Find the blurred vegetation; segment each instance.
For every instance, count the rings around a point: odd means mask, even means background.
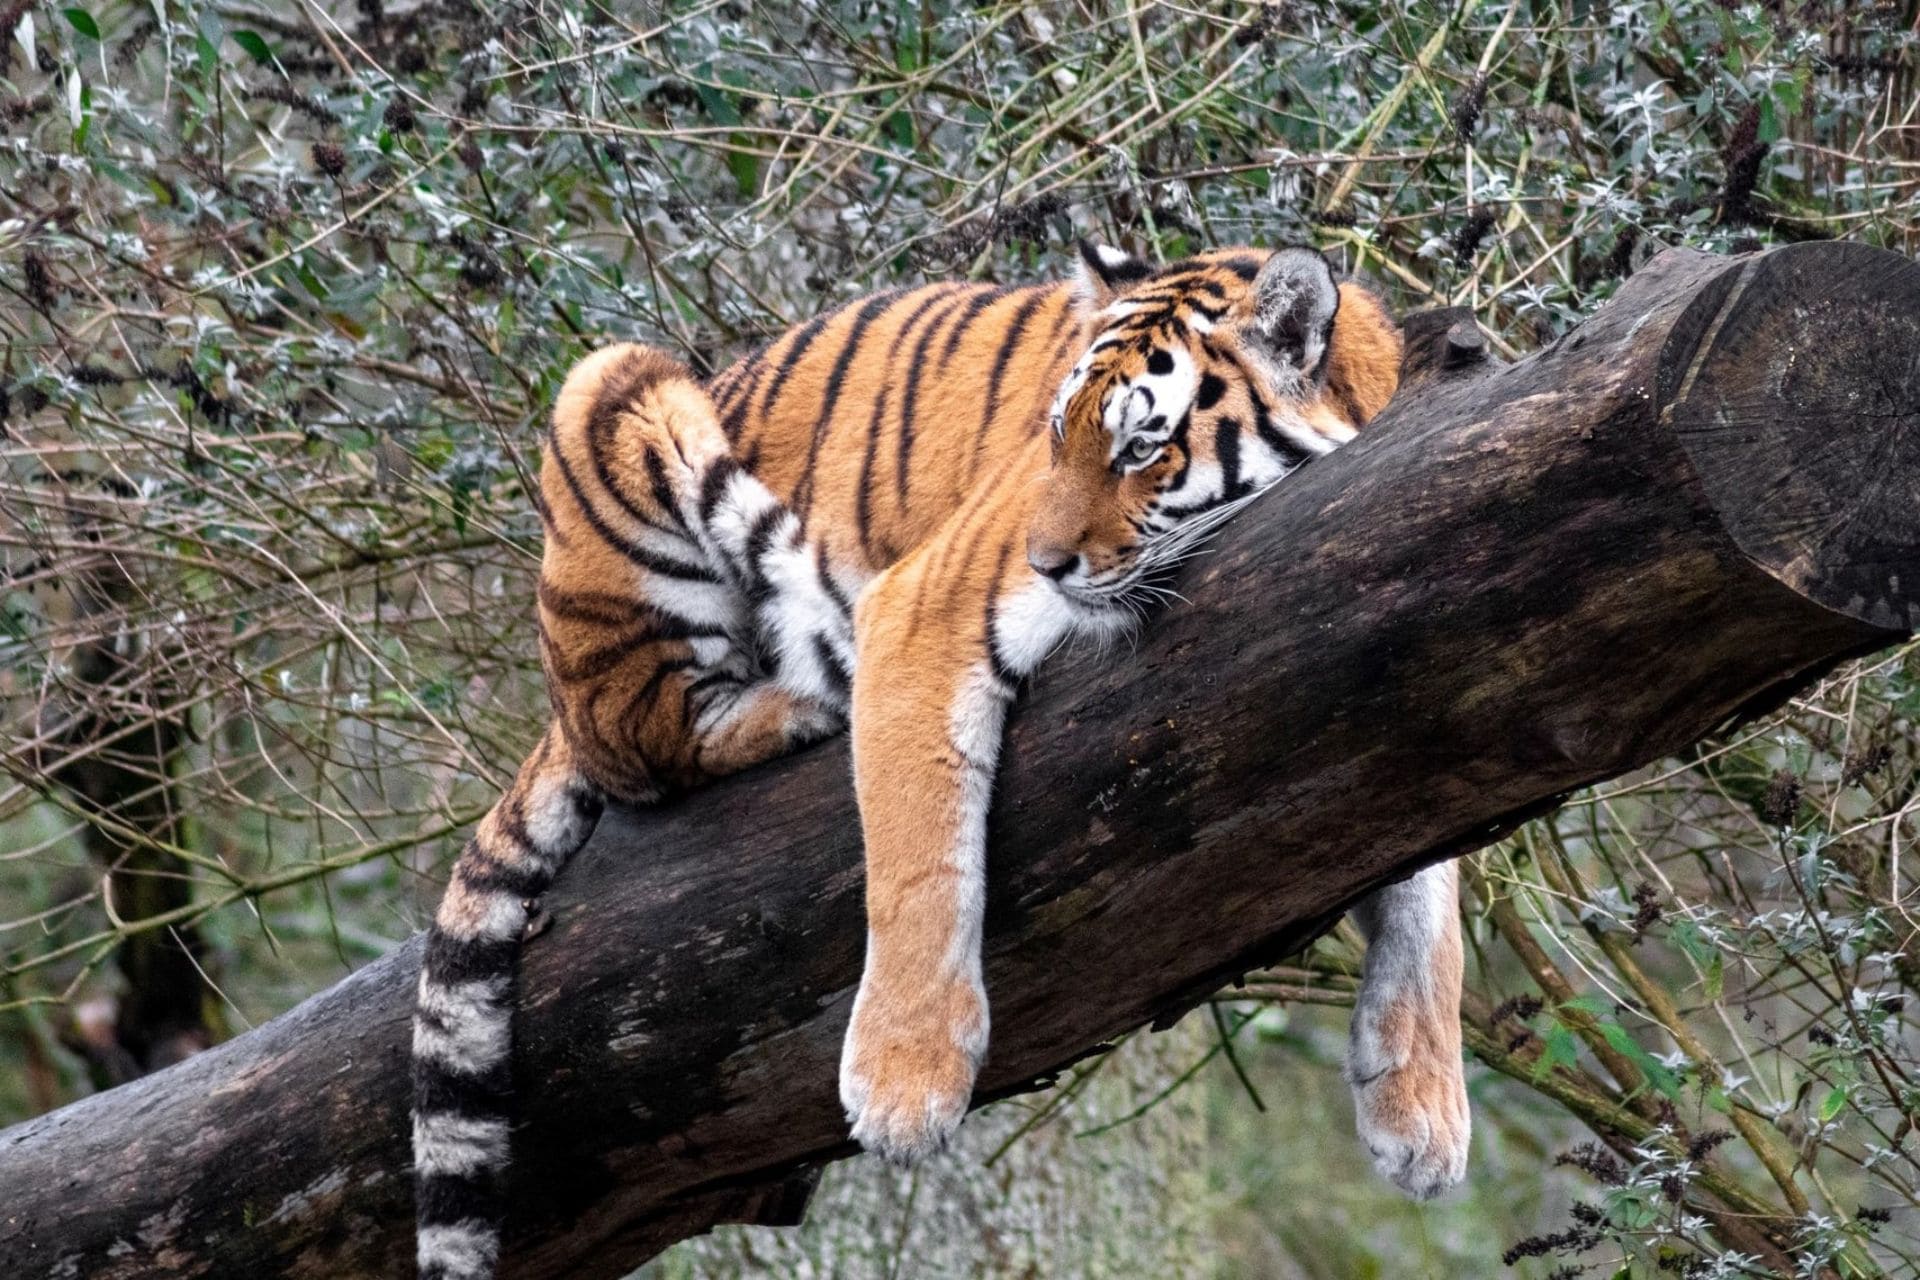
[[[1315,242],[1407,307],[1468,304],[1508,356],[1560,333],[1662,245],[1738,250],[1807,237],[1854,237],[1912,254],[1920,240],[1920,5],[1662,0],[1383,2],[600,4],[593,0],[30,3],[0,2],[0,765],[0,1119],[18,1119],[173,1060],[279,1012],[417,929],[460,838],[530,743],[543,708],[528,608],[538,535],[526,485],[538,423],[568,364],[604,340],[643,337],[709,370],[834,302],[892,281],[1057,274],[1076,232],[1166,257],[1229,242]],[[1469,1025],[1478,1129],[1473,1187],[1445,1206],[1407,1207],[1367,1180],[1334,1064],[1358,951],[1338,936],[1188,1022],[972,1127],[1029,1154],[904,1185],[856,1165],[835,1173],[812,1224],[780,1245],[743,1231],[676,1251],[666,1275],[752,1274],[751,1243],[779,1273],[963,1273],[1041,1274],[1460,1275],[1570,1276],[1916,1275],[1913,843],[1920,828],[1920,656],[1910,647],[1849,667],[1772,719],[1588,795],[1471,862]],[[1097,1071],[1171,1091],[1137,1120],[1083,1139]]]

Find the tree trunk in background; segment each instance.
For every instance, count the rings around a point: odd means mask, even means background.
[[[43,731],[52,730],[45,782],[67,790],[87,817],[82,840],[104,879],[108,905],[115,917],[130,924],[188,906],[194,896],[191,869],[167,849],[181,847],[187,828],[174,800],[170,774],[187,733],[175,708],[181,692],[167,655],[152,646],[156,625],[131,618],[141,611],[142,591],[123,563],[106,550],[77,565],[63,584],[73,615],[67,624],[74,639],[65,667],[65,685],[44,710]],[[224,1036],[224,1024],[203,971],[208,963],[199,927],[189,921],[166,929],[132,933],[114,951],[123,982],[114,998],[80,1005],[62,1035],[86,1059],[97,1088],[120,1084],[198,1053]],[[96,541],[99,517],[88,494],[71,495],[69,536]],[[75,477],[74,484],[94,485],[100,482]]]
[[[1773,706],[1842,659],[1893,643],[1920,621],[1920,267],[1878,249],[1821,243],[1732,260],[1674,251],[1651,263],[1588,323],[1523,363],[1492,370],[1457,315],[1422,321],[1404,391],[1360,441],[1292,478],[1226,532],[1181,584],[1190,601],[1155,621],[1136,652],[1075,653],[1047,668],[1013,718],[991,829],[986,956],[995,1034],[981,1099],[1031,1087],[1126,1029],[1176,1014],[1238,974],[1297,949],[1381,883],[1493,840],[1564,796]],[[717,1221],[792,1221],[814,1164],[851,1153],[835,1090],[837,1054],[863,946],[858,834],[843,746],[829,745],[648,813],[614,813],[548,900],[555,926],[527,948],[516,1069],[530,1096],[518,1134],[506,1276],[611,1278]],[[269,1024],[175,1068],[20,1126],[0,1137],[0,1274],[230,1277],[410,1274],[406,1049],[418,940]]]

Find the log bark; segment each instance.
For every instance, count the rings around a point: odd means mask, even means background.
[[[1136,653],[1072,653],[1048,667],[1014,715],[990,835],[987,971],[995,1033],[981,1099],[1033,1086],[1122,1031],[1176,1012],[1245,971],[1297,949],[1378,884],[1491,841],[1575,789],[1677,750],[1731,721],[1769,708],[1841,660],[1895,642],[1920,622],[1920,267],[1879,249],[1824,243],[1729,259],[1673,251],[1653,261],[1589,322],[1520,364],[1492,367],[1463,312],[1421,319],[1405,390],[1359,441],[1289,480],[1229,529],[1181,586],[1191,601],[1155,620]],[[859,842],[844,746],[831,744],[648,813],[614,813],[548,900],[555,924],[526,951],[515,1071],[530,1093],[518,1133],[506,1275],[617,1277],[674,1241],[726,1220],[793,1221],[815,1165],[850,1153],[835,1091],[837,1052],[863,947]],[[173,1068],[0,1134],[0,1274],[17,1277],[410,1275],[406,1059],[417,940],[267,1025]]]

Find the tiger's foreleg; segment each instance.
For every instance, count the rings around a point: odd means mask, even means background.
[[[852,730],[856,788],[865,840],[868,931],[866,962],[842,1056],[840,1090],[855,1139],[893,1162],[908,1162],[942,1150],[964,1116],[988,1041],[989,1018],[981,965],[986,825],[1005,719],[1017,685],[1063,638],[1078,630],[1121,626],[1120,618],[1089,621],[1024,562],[1025,492],[1015,490],[1001,505],[962,515],[924,550],[879,578],[861,598],[857,611]]]
[[[1357,1127],[1379,1173],[1416,1198],[1426,1200],[1464,1177],[1470,1134],[1470,1116],[1464,1083],[1459,1015],[1463,963],[1457,897],[1457,866],[1449,860],[1376,892],[1355,908],[1354,917],[1368,943],[1363,981],[1352,1018],[1347,1074],[1355,1096]]]
[[[913,561],[877,581],[859,602],[852,719],[855,778],[866,848],[867,955],[841,1062],[840,1089],[853,1134],[865,1147],[899,1164],[941,1151],[963,1118],[987,1044],[989,1020],[980,959],[986,821],[1004,721],[1014,687],[985,650],[984,594],[944,599],[936,617],[915,617],[916,587],[925,562]]]

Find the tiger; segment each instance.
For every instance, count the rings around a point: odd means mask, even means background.
[[[875,293],[808,320],[703,384],[678,359],[640,344],[613,344],[583,357],[563,381],[544,436],[538,487],[545,539],[535,605],[552,718],[541,739],[459,855],[426,941],[412,1035],[418,1272],[429,1280],[492,1276],[499,1255],[509,1146],[511,1001],[517,953],[546,891],[609,803],[644,806],[847,729],[865,853],[867,946],[841,1055],[839,1089],[853,1139],[888,1160],[908,1164],[944,1149],[968,1108],[990,1029],[980,961],[986,824],[1004,720],[1022,682],[1064,641],[1126,636],[1177,564],[1275,483],[1354,437],[1397,389],[1400,330],[1376,296],[1309,247],[1220,249],[1163,265],[1083,240],[1071,279],[1019,287],[950,282]],[[1378,891],[1354,911],[1368,947],[1346,1064],[1361,1133],[1379,1171],[1415,1197],[1429,1197],[1463,1177],[1469,1133],[1458,1018],[1461,961],[1455,872],[1445,863]]]

